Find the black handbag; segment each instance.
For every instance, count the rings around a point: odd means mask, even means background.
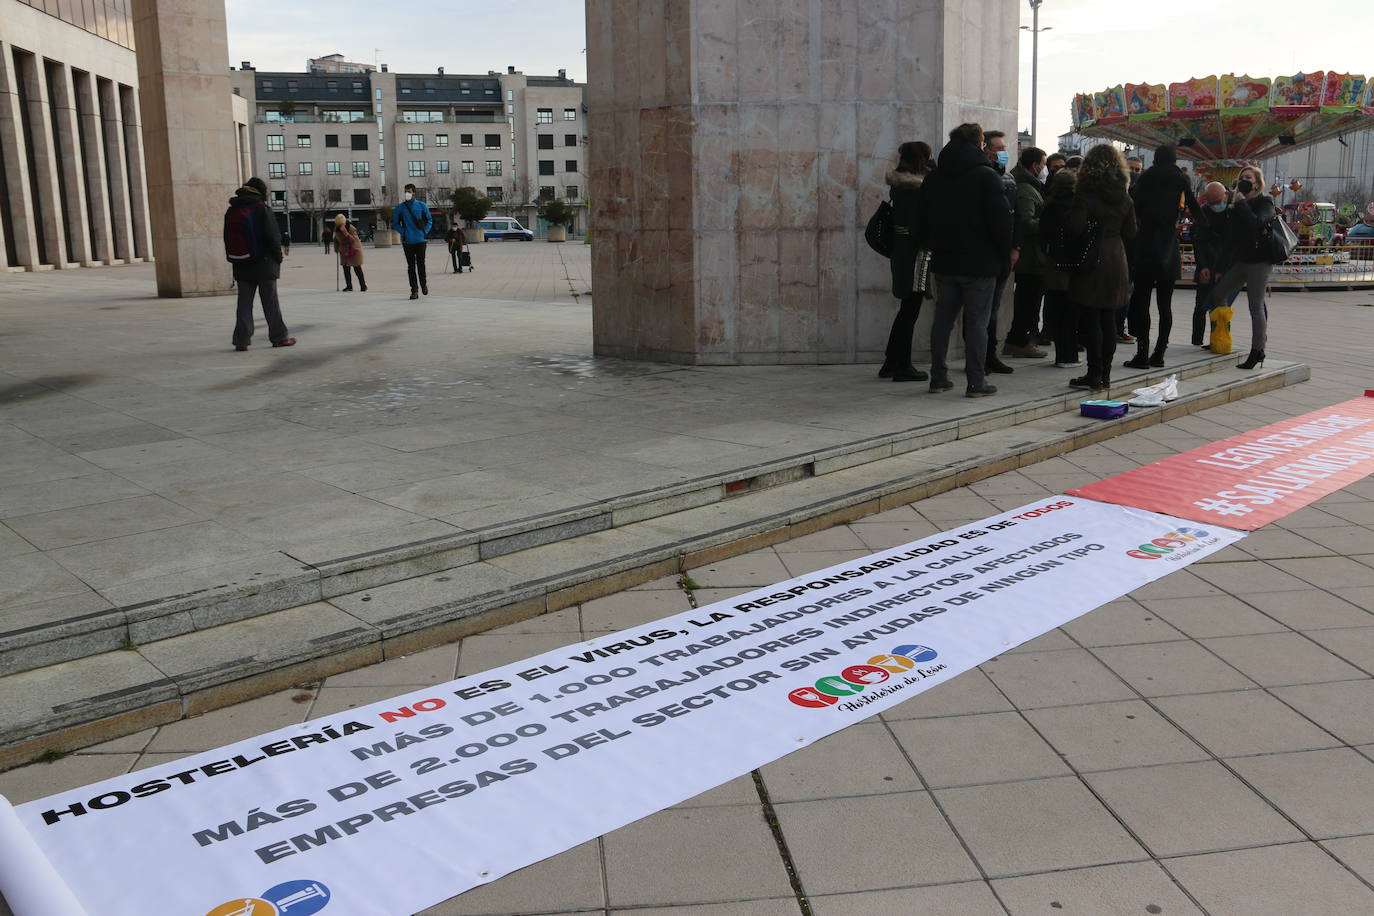
[[[894,232],[893,207],[889,201],[883,200],[868,222],[864,235],[867,244],[877,253],[886,258],[891,258]]]

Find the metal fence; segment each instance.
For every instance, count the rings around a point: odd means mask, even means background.
[[[1374,239],[1357,239],[1346,245],[1327,245],[1299,246],[1287,261],[1274,267],[1269,282],[1270,287],[1297,289],[1345,289],[1374,287]],[[1194,274],[1195,260],[1191,244],[1182,244],[1183,261],[1182,282],[1190,285]]]

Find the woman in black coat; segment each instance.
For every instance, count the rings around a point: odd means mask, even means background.
[[[1177,166],[1176,149],[1170,144],[1156,149],[1153,165],[1143,173],[1131,191],[1139,232],[1132,265],[1133,292],[1130,299],[1129,330],[1136,340],[1137,352],[1125,365],[1130,368],[1162,367],[1172,327],[1171,301],[1176,281],[1181,274],[1181,259],[1177,231],[1180,203],[1184,202],[1196,220],[1199,215],[1198,204],[1187,179]],[[1153,292],[1159,316],[1156,345],[1151,353],[1149,341],[1151,327],[1150,301]]]
[[[893,211],[894,234],[890,262],[893,294],[901,303],[892,325],[879,377],[899,382],[928,380],[928,374],[912,366],[912,339],[922,300],[929,289],[929,253],[919,247],[917,224],[919,191],[926,175],[932,169],[932,150],[925,142],[911,141],[899,146],[897,167],[886,174]]]
[[[1264,362],[1267,337],[1267,306],[1265,300],[1266,285],[1273,268],[1261,243],[1266,237],[1275,211],[1274,202],[1265,191],[1264,175],[1257,166],[1247,166],[1241,170],[1228,213],[1226,253],[1232,265],[1215,285],[1212,294],[1212,306],[1224,304],[1230,295],[1244,286],[1247,290],[1252,331],[1251,346],[1246,360],[1237,366],[1243,369],[1252,369]]]

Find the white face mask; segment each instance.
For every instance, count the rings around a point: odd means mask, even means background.
[[[404,196],[406,201],[411,201],[413,198],[413,192],[405,192]]]

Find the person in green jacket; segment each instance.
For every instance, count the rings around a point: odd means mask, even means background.
[[[1004,355],[1016,357],[1043,358],[1047,353],[1034,345],[1039,332],[1041,303],[1044,293],[1045,256],[1040,247],[1040,217],[1043,207],[1045,170],[1047,154],[1041,148],[1029,147],[1021,152],[1018,164],[1010,172],[1016,183],[1014,245],[1020,252],[1015,268],[1014,314],[1003,348]],[[1047,316],[1046,327],[1052,327],[1052,322]]]

